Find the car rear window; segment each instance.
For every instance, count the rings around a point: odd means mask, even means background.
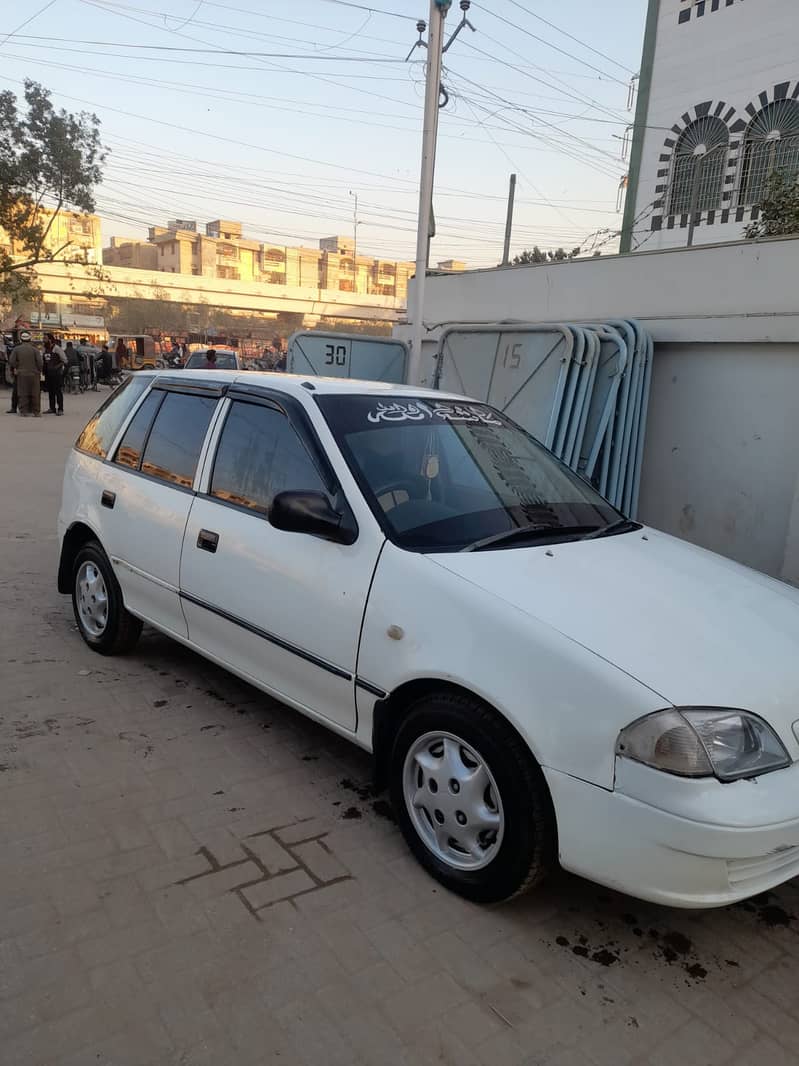
[[[155,414],[163,400],[164,394],[161,390],[153,390],[145,399],[134,415],[125,432],[116,453],[114,461],[119,464],[138,470],[140,466],[144,445]]]
[[[173,392],[168,392],[157,414],[145,446],[141,467],[141,472],[186,488],[192,486],[200,453],[212,415],[218,402],[214,397],[196,396]]]
[[[235,353],[231,352],[217,351],[215,365],[216,369],[237,369]],[[185,369],[194,369],[203,368],[207,365],[206,352],[197,352],[190,356],[185,365]]]
[[[76,448],[82,452],[105,459],[111,445],[126,417],[152,381],[151,376],[133,376],[126,379],[106,400],[89,421],[76,442]]]

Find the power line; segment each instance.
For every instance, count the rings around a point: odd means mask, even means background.
[[[635,72],[611,57],[595,48],[586,42],[575,36],[543,17],[525,7],[517,0],[508,0],[511,4],[531,17],[541,22],[570,39],[579,44],[583,47],[632,75]],[[476,8],[478,6],[483,9],[482,5],[475,4]]]
[[[308,188],[327,187],[338,182],[345,186],[351,185],[350,179],[328,176],[323,179],[310,180],[308,175],[282,171],[265,172],[260,168],[254,168],[239,165],[236,173],[226,172],[222,174],[205,171],[192,171],[198,176],[208,180],[221,182],[226,186],[233,184],[262,188],[264,174],[269,173],[292,179],[283,192],[293,196],[306,196],[309,194],[297,192],[298,188]],[[112,133],[109,139],[137,148],[137,154],[128,156],[134,162],[149,157],[157,161],[163,158],[164,152],[149,143]],[[444,186],[438,186],[437,196],[458,199],[494,200],[504,205],[506,197],[493,194]],[[617,214],[616,209],[604,211],[599,207],[574,207],[579,203],[589,203],[607,205],[614,201],[566,200],[561,202],[575,210],[597,213]],[[169,149],[169,159],[177,159],[194,164],[208,165],[210,160],[177,152]],[[416,190],[411,179],[393,178],[412,186],[406,189],[391,189],[391,197],[402,196],[416,197]],[[543,202],[517,198],[517,203],[534,206],[542,206]],[[361,188],[371,188],[383,191],[385,186],[360,182]],[[252,179],[241,175],[249,171],[254,175]],[[114,153],[114,158],[121,154],[117,148]],[[410,217],[415,217],[415,211],[408,211]],[[367,206],[377,207],[381,205],[371,204]],[[555,198],[550,203],[559,203]]]
[[[0,42],[0,46],[4,45],[10,38],[16,35],[19,31],[28,25],[55,4],[56,0],[49,0],[43,6],[28,17],[15,29],[6,34]]]
[[[194,83],[179,82],[122,74],[111,71],[101,71],[87,67],[49,61],[50,68],[74,71],[87,75],[128,84],[152,87],[161,86],[171,91],[212,100],[229,101],[267,108],[271,111],[284,111],[294,115],[298,114],[368,127],[405,133],[415,137],[418,131],[416,125],[400,126],[370,121],[339,114],[321,114],[317,111],[302,110],[297,104],[337,111],[346,111],[360,115],[372,115],[374,111],[279,98],[272,98],[250,93]],[[484,123],[484,127],[520,134],[526,137],[537,135],[514,126],[498,125],[491,127]],[[461,134],[441,134],[445,138],[464,142],[483,143],[481,138],[467,137]],[[4,58],[25,63],[31,62],[28,57],[6,53]],[[563,149],[554,142],[543,150],[562,155]],[[455,123],[463,128],[472,128],[470,123]],[[516,148],[524,148],[524,145],[509,145]],[[406,116],[393,116],[403,121]]]
[[[574,98],[589,106],[603,111],[608,114],[613,114],[606,106],[580,92],[572,83],[559,76],[555,73],[535,64],[531,64],[527,56],[515,50],[503,42],[491,36],[483,31],[480,37],[496,45],[504,52],[514,57],[522,63],[525,70],[530,67],[547,74],[560,84],[551,87],[562,94],[564,89],[573,91],[566,94],[573,96],[576,91],[578,95]],[[574,74],[568,76],[574,78]],[[622,121],[627,122],[626,118]]]
[[[140,114],[59,92],[58,95],[68,100],[155,124],[183,132],[250,149],[301,161],[314,163],[318,165],[390,180],[399,180],[391,176],[380,173],[346,166],[346,165],[287,152],[243,141],[202,130]],[[18,85],[25,84],[17,79],[12,79],[0,74],[0,79]]]
[[[554,150],[563,151],[565,155],[571,154],[572,158],[577,158],[574,152],[571,152],[561,145],[559,145],[557,141],[547,140],[544,137],[544,143],[549,143]],[[518,132],[524,135],[532,135],[531,131],[514,127],[504,127],[513,132]],[[97,6],[105,9],[105,5],[96,1],[98,0],[83,0],[93,6]],[[138,22],[143,21],[132,16],[126,14],[122,11],[117,11],[125,17]],[[170,48],[174,46],[146,46],[158,50]],[[545,120],[539,120],[545,125],[547,125],[556,130],[559,130],[554,124],[546,122]],[[586,142],[581,142],[593,152],[599,151]],[[129,5],[112,5],[110,7],[123,8],[127,6],[129,11],[131,9]],[[197,49],[180,49],[184,51],[190,52],[201,51]],[[179,36],[189,36],[172,29],[168,31],[178,33]],[[103,42],[87,42],[94,44],[103,44]],[[198,42],[205,45],[208,42],[200,41]],[[132,8],[132,10],[142,10],[144,9]],[[153,13],[148,11],[144,8],[145,13]],[[146,25],[152,25],[149,23],[143,23]],[[583,139],[577,138],[578,142]],[[195,38],[189,38],[193,40],[198,40]],[[256,53],[245,53],[252,55]],[[532,134],[534,136],[537,134]]]
[[[82,0],[92,6],[96,6],[111,13],[130,18],[157,29],[184,36],[179,26],[171,26],[168,20],[178,23],[179,17],[165,11],[139,7],[110,0]],[[263,40],[287,41],[293,44],[300,43],[319,46],[321,50],[328,50],[332,47],[341,47],[349,41],[360,35],[360,29],[333,44],[322,46],[320,42],[297,38],[296,35],[290,37],[257,31],[249,27],[232,26],[228,24],[195,20],[193,25],[216,31],[227,31],[237,36],[256,37]],[[342,33],[339,29],[293,20],[279,20],[328,33]],[[126,14],[128,11],[165,20],[163,26],[144,22]],[[390,41],[380,38],[381,43],[386,43],[400,49],[404,48],[404,42]],[[375,55],[374,51],[366,52],[360,49],[349,49],[364,55]],[[362,26],[366,25],[371,16],[367,15],[366,19]]]
[[[350,87],[332,79],[332,78],[280,66],[276,66],[279,70],[292,73],[302,73],[306,76],[327,84],[330,84],[349,89]],[[207,46],[209,42],[185,33],[181,31],[176,31],[167,27],[167,31],[174,34]],[[116,12],[129,20],[146,26],[152,29],[156,27],[151,23],[136,17],[120,12]],[[98,7],[102,10],[108,10],[97,3],[97,0],[83,0],[83,2],[92,6]]]
[[[465,41],[464,44],[470,49],[487,58],[551,89],[577,102],[594,108],[618,120],[621,125],[625,121],[617,115],[610,109],[587,98],[581,94],[568,91],[532,74],[527,70],[475,46],[470,42]]]
[[[511,21],[490,8],[479,5],[481,9],[506,25],[567,57],[623,86],[627,88],[627,82],[621,80],[615,76],[601,69],[545,39],[533,33],[529,30]]]
[[[523,180],[540,196],[544,195],[540,191],[521,170],[505,150],[498,143],[490,132],[476,114],[470,102],[466,100],[467,105],[470,109],[479,125],[484,129],[493,143],[503,154],[514,169],[514,173],[520,173]],[[574,224],[572,220],[563,212],[561,208],[557,208],[550,204],[549,206],[570,224]]]
[[[372,14],[398,18],[408,21],[417,22],[417,17],[397,12],[388,11],[378,8],[352,2],[349,0],[321,0],[321,2],[332,3],[341,6],[370,12]]]
[[[195,48],[161,45],[152,45],[132,43],[93,41],[71,41],[69,42],[98,46],[121,47],[159,52],[224,55],[260,58],[279,58],[304,60],[313,60],[368,63],[385,63],[405,65],[404,59],[358,57],[354,56],[322,56],[317,54],[256,52],[251,50],[222,49],[213,47]],[[97,3],[91,6],[102,6]]]
[[[533,112],[530,117],[575,142],[574,146],[570,143],[564,144],[541,132],[517,127],[512,127],[530,136],[541,139],[544,143],[557,145],[562,153],[573,159],[603,170],[609,176],[616,176],[609,173],[607,164],[602,159],[598,159],[597,155],[606,156],[613,162],[614,158],[602,150],[595,148],[587,142],[562,129],[554,124],[542,119]],[[494,118],[494,112],[490,112],[485,106],[472,101],[476,106]],[[457,75],[464,81],[479,88],[479,85],[462,75]],[[581,151],[578,145],[582,145],[596,155],[587,156],[585,150]],[[462,98],[468,105],[469,101],[465,94],[460,94]],[[513,105],[506,102],[510,106],[513,110]]]
[[[131,60],[137,63],[148,62],[163,64],[162,56],[136,55],[127,55],[121,52],[102,51],[65,47],[56,43],[63,38],[52,38],[19,34],[19,46],[27,48],[43,49],[98,57],[102,59],[111,57]],[[330,80],[332,75],[339,72],[329,72],[327,76],[317,75],[307,71],[293,68],[279,67],[281,73],[296,74],[354,91],[359,91],[361,87],[348,85]],[[374,74],[358,74],[347,71],[338,75],[356,81],[380,81],[406,85],[410,82],[407,77],[397,78]],[[169,63],[195,67],[197,62],[192,59],[171,58]],[[238,65],[236,71],[263,71],[263,65],[255,66]],[[46,44],[31,43],[45,40]],[[392,98],[380,97],[387,100]],[[78,41],[73,43],[86,43]]]
[[[319,29],[325,32],[341,32],[335,27],[328,27],[296,20],[276,16],[271,13],[258,12],[248,8],[242,8],[209,0],[205,0],[206,6],[212,7],[241,14],[245,14],[253,17],[267,20],[271,22],[279,22],[311,28]],[[404,46],[405,42],[396,41],[359,32],[359,36],[366,40],[371,40],[386,44]],[[369,18],[374,13],[370,11]]]
[[[187,25],[193,21],[203,5],[204,0],[197,0],[197,2],[194,11],[183,21],[179,25],[178,29],[183,29]]]

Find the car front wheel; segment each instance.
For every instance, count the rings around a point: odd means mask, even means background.
[[[134,646],[142,630],[142,623],[125,609],[120,587],[109,561],[98,542],[92,541],[82,547],[77,554],[73,565],[72,598],[75,617],[81,635],[88,646],[99,653],[108,655],[126,652]]]
[[[505,720],[479,701],[464,694],[445,692],[421,698],[410,707],[398,731],[391,754],[390,779],[392,803],[405,839],[417,859],[434,877],[451,890],[475,902],[488,903],[509,899],[539,884],[555,862],[556,848],[555,822],[546,782],[527,746]]]

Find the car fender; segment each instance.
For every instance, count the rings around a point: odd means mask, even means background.
[[[422,680],[454,685],[477,696],[504,716],[527,743],[538,763],[609,789],[613,787],[615,742],[620,729],[641,716],[664,707],[663,698],[629,675],[545,623],[437,564],[427,555],[404,551],[388,542],[380,558],[366,608],[358,664],[359,738],[365,742],[372,734],[374,710],[382,692],[389,696],[411,682]]]
[[[65,569],[71,549],[70,533],[79,527],[85,527],[102,546],[100,530],[102,526],[97,473],[99,460],[72,449],[68,458],[63,476],[62,502],[58,517],[57,528],[59,547],[58,587],[60,592],[65,593],[70,591],[71,574]],[[81,544],[90,537],[80,537]]]

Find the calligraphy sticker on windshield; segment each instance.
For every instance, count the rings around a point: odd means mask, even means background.
[[[378,402],[373,410],[368,411],[367,420],[374,424],[387,423],[392,424],[404,422],[444,422],[461,424],[468,423],[497,426],[504,424],[491,409],[480,406],[443,401],[427,402],[419,400],[403,400],[388,403]]]

